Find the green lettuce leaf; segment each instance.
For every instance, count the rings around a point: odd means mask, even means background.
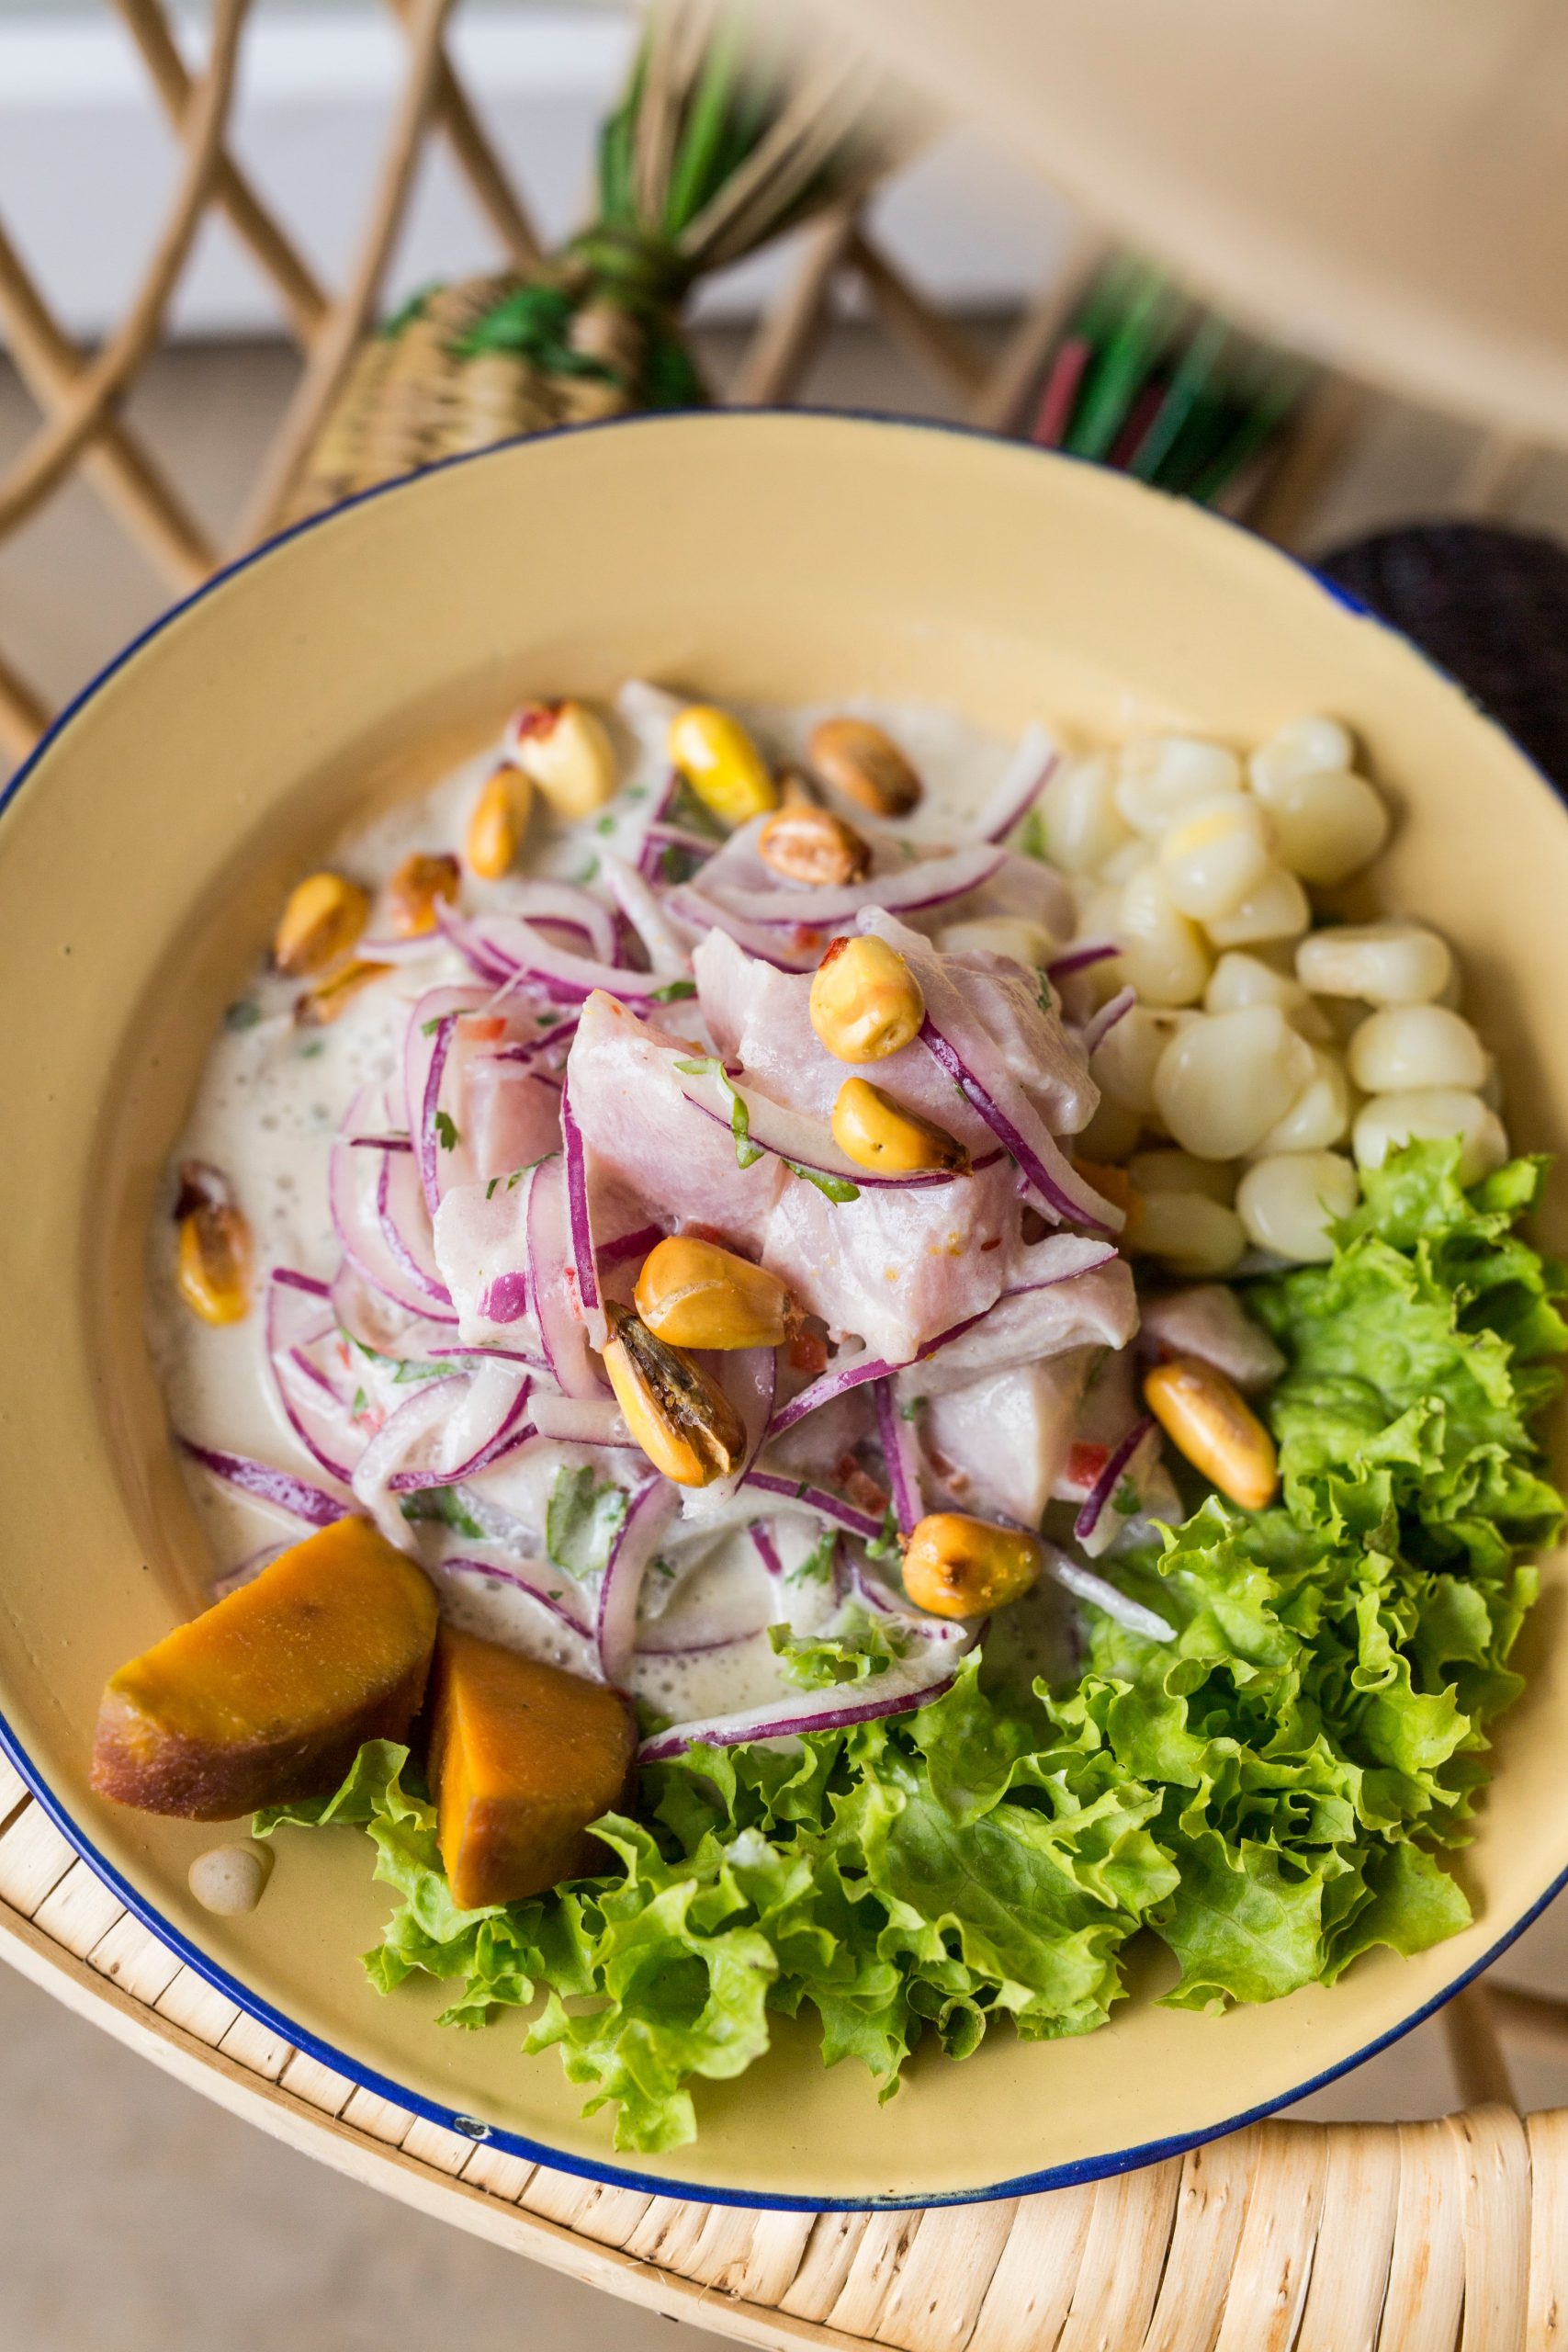
[[[527,2048],[554,2048],[592,2109],[612,2103],[618,2147],[671,2149],[696,2132],[693,2084],[736,2077],[768,2047],[771,2015],[815,2013],[825,2064],[857,2059],[887,2096],[923,2034],[962,2058],[999,2018],[1028,2038],[1093,2030],[1122,1995],[1124,1949],[1141,1930],[1163,1939],[1175,1963],[1174,2005],[1204,2009],[1331,1982],[1372,1946],[1416,1953],[1465,1925],[1469,1905],[1441,1856],[1462,1840],[1487,1772],[1488,1727],[1520,1688],[1508,1657],[1537,1581],[1528,1554],[1553,1538],[1562,1515],[1530,1431],[1568,1340],[1562,1273],[1513,1231],[1540,1192],[1540,1164],[1521,1160],[1464,1193],[1454,1146],[1419,1145],[1369,1176],[1332,1261],[1253,1283],[1248,1303],[1281,1344],[1289,1367],[1266,1405],[1280,1453],[1280,1501],[1249,1515],[1208,1494],[1158,1547],[1116,1560],[1117,1580],[1176,1629],[1154,1641],[1094,1611],[1077,1680],[1014,1691],[970,1654],[944,1695],[917,1712],[773,1746],[701,1749],[644,1771],[639,1820],[609,1815],[595,1826],[614,1865],[528,1903],[459,1912],[441,1871],[433,1810],[405,1748],[372,1742],[335,1795],[258,1815],[257,1832],[346,1825],[367,1831],[399,1904],[366,1967],[384,1993],[421,1972],[454,1985],[444,2022],[472,2027],[508,2008],[528,2009]],[[788,1678],[807,1688],[867,1684],[895,1660],[883,1627],[849,1610],[823,1634],[772,1634]],[[601,1565],[626,1498],[583,1470],[558,1480],[547,1540],[557,1564],[583,1575]]]

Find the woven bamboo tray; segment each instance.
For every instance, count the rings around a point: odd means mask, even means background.
[[[927,2352],[1550,2352],[1568,2340],[1568,2109],[1522,2118],[1501,2101],[1417,2125],[1267,2123],[1145,2169],[1046,2195],[930,2210],[823,2215],[696,2204],[595,2185],[474,2143],[366,2092],[245,2017],[120,1907],[0,1759],[0,1954],[36,1984],[170,2073],[278,2138],[408,2203],[615,2294],[751,2344],[774,2347],[886,2346]],[[1495,2062],[1485,2015],[1472,2006],[1459,2049],[1472,2079]]]

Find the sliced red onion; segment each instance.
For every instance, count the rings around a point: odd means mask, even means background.
[[[1176,1629],[1156,1612],[1131,1599],[1103,1577],[1072,1561],[1051,1545],[1046,1547],[1045,1572],[1073,1596],[1096,1607],[1127,1629],[1152,1640],[1172,1641],[1176,1638]]]
[[[653,1001],[661,983],[656,976],[610,962],[586,959],[558,946],[523,918],[501,915],[482,916],[470,922],[447,912],[443,928],[484,977],[505,982],[507,990],[525,986],[539,989],[554,1001],[579,1004],[597,989],[629,1003],[645,1006]]]
[[[333,1141],[329,1159],[329,1202],[334,1229],[347,1261],[366,1283],[412,1317],[456,1327],[457,1317],[434,1304],[424,1283],[416,1283],[390,1250],[378,1212],[378,1174],[389,1164],[389,1158],[355,1151],[346,1137],[367,1125],[365,1113],[377,1090],[367,1088],[351,1103],[343,1133]],[[345,1317],[346,1328],[356,1328]]]
[[[411,1012],[405,1035],[402,1065],[404,1102],[408,1130],[413,1144],[428,1214],[434,1218],[445,1188],[441,1179],[441,1156],[436,1124],[442,1081],[458,1014],[479,1010],[489,1000],[485,992],[468,986],[434,988],[417,1000]]]
[[[495,1049],[495,1058],[521,1063],[529,1063],[541,1057],[552,1046],[569,1046],[580,1024],[576,1019],[559,1021],[527,1041],[502,1046]]]
[[[830,1367],[774,1413],[768,1435],[774,1438],[816,1410],[866,1381],[886,1379],[905,1366],[895,1365],[881,1358],[866,1354],[845,1365]],[[934,1336],[916,1351],[908,1363],[921,1363],[978,1324],[992,1310],[988,1307]]]
[[[967,837],[979,843],[999,844],[1009,837],[1039,798],[1058,764],[1059,753],[1047,731],[1037,723],[1026,727],[995,788],[973,826],[964,829]]]
[[[561,1443],[630,1449],[634,1444],[616,1400],[602,1393],[581,1396],[534,1395],[531,1410],[535,1427],[542,1437]]]
[[[878,1429],[895,1513],[900,1532],[908,1534],[923,1516],[919,1456],[909,1424],[902,1419],[891,1378],[876,1383],[874,1393]]]
[[[546,1354],[559,1387],[569,1398],[600,1399],[604,1393],[590,1351],[587,1334],[576,1310],[575,1282],[572,1272],[568,1187],[561,1156],[536,1166],[528,1178],[530,1189],[525,1216],[528,1252],[527,1288]]]
[[[1037,1278],[1013,1285],[1001,1293],[995,1306],[1049,1288],[1054,1288],[1118,1261],[1121,1252],[1111,1244],[1095,1242],[1088,1237],[1055,1235],[1032,1246],[1032,1250],[1045,1250],[1055,1257],[1069,1255],[1076,1261]]]
[[[1111,1452],[1077,1516],[1074,1529],[1075,1537],[1081,1543],[1092,1539],[1121,1480],[1137,1453],[1156,1431],[1156,1424],[1146,1416],[1137,1419]]]
[[[453,1308],[454,1301],[438,1272],[424,1193],[414,1159],[385,1154],[376,1178],[377,1217],[389,1255],[424,1303],[424,1313]]]
[[[607,852],[602,852],[600,861],[603,877],[644,949],[653,974],[681,978],[689,977],[691,958],[675,935],[648,882],[627,864]]]
[[[579,1306],[589,1344],[601,1352],[609,1339],[608,1324],[601,1296],[590,1206],[584,1140],[571,1107],[570,1077],[562,1091],[560,1109],[571,1270],[574,1277]]]
[[[692,856],[708,860],[713,858],[719,846],[713,837],[658,819],[648,824],[646,835],[647,840],[662,847],[674,847]]]
[[[633,1496],[611,1549],[601,1583],[596,1615],[595,1636],[601,1672],[605,1682],[617,1687],[625,1685],[636,1645],[637,1610],[643,1580],[665,1532],[680,1507],[680,1491],[667,1480],[657,1476],[648,1480]]]
[[[412,1153],[413,1149],[412,1138],[407,1134],[385,1133],[349,1136],[346,1140],[351,1148],[394,1152]]]
[[[704,877],[704,894],[715,900],[721,911],[749,923],[799,925],[829,929],[854,920],[866,907],[878,907],[891,912],[912,913],[947,903],[983,886],[1002,865],[1004,851],[982,842],[943,855],[908,862],[894,872],[842,888],[750,890],[726,888],[708,872]]]
[[[783,1562],[766,1521],[755,1521],[749,1525],[748,1533],[764,1569],[771,1577],[781,1581],[784,1573]]]
[[[529,1414],[531,1381],[518,1367],[491,1362],[473,1376],[468,1399],[478,1423],[463,1442],[467,1449],[457,1460],[447,1457],[428,1467],[398,1471],[386,1481],[389,1492],[399,1494],[453,1485],[478,1476],[517,1450],[535,1431]],[[434,1385],[444,1388],[449,1384],[444,1380]]]
[[[1076,1172],[998,1059],[987,1069],[1010,1102],[1007,1110],[973,1069],[946,1035],[936,1027],[928,1010],[919,1035],[934,1060],[957,1082],[966,1098],[1020,1166],[1041,1204],[1051,1214],[1111,1234],[1124,1221],[1121,1214]],[[1027,1136],[1015,1121],[1020,1114],[1032,1133]]]
[[[664,1640],[639,1638],[636,1652],[637,1658],[684,1658],[708,1655],[724,1649],[734,1648],[757,1638],[766,1631],[771,1619],[763,1616],[749,1626],[701,1639]]]
[[[911,1684],[896,1668],[862,1689],[863,1696],[848,1700],[843,1686],[732,1714],[702,1719],[673,1727],[641,1743],[637,1758],[642,1764],[668,1760],[697,1746],[722,1747],[786,1737],[799,1737],[915,1711],[941,1696],[952,1686],[956,1675],[949,1668],[938,1679]]]
[[[657,1226],[645,1226],[599,1247],[598,1259],[601,1267],[609,1266],[645,1257],[665,1236],[663,1228]]]
[[[446,1342],[429,1347],[427,1360],[435,1361],[451,1360],[459,1363],[473,1360],[496,1360],[526,1367],[531,1371],[548,1374],[549,1368],[542,1356],[528,1351],[492,1345],[470,1345]]]
[[[1081,1035],[1081,1043],[1086,1057],[1092,1056],[1110,1033],[1137,1003],[1136,990],[1129,986],[1118,991],[1085,1023]]]
[[[829,934],[801,923],[793,937],[778,925],[750,924],[734,916],[691,885],[678,885],[665,892],[661,902],[667,914],[699,938],[715,930],[724,932],[749,954],[778,969],[797,973],[815,971]]]
[[[1055,981],[1120,955],[1122,951],[1115,942],[1103,941],[1084,943],[1069,946],[1045,967],[1047,977]]]
[[[336,1330],[332,1312],[316,1284],[307,1288],[280,1270],[268,1281],[265,1324],[266,1355],[280,1408],[294,1435],[317,1465],[346,1488],[351,1487],[355,1466],[365,1450],[365,1435],[355,1429],[349,1409],[303,1351]]]
[[[825,1521],[864,1542],[876,1541],[883,1534],[883,1521],[824,1488],[808,1482],[751,1468],[740,1482],[746,1487],[777,1497],[787,1507]]]
[[[402,1514],[390,1497],[391,1478],[409,1465],[412,1458],[455,1406],[457,1393],[468,1389],[468,1375],[456,1374],[422,1384],[414,1395],[393,1412],[367,1445],[354,1473],[354,1495],[390,1543],[406,1544],[408,1531]],[[444,1477],[429,1482],[437,1485],[448,1483]]]
[[[288,1473],[254,1458],[206,1447],[182,1436],[178,1441],[184,1452],[214,1476],[257,1500],[272,1506],[311,1525],[325,1527],[351,1514],[344,1500]]]
[[[506,1566],[467,1555],[444,1557],[438,1564],[438,1573],[479,1576],[522,1591],[583,1640],[592,1638],[592,1632],[570,1578],[561,1571],[547,1571],[533,1564],[516,1563]]]
[[[275,1266],[270,1276],[271,1282],[282,1287],[299,1292],[326,1305],[330,1305],[332,1298],[332,1284],[296,1269]]]

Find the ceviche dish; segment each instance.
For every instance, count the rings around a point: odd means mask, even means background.
[[[217,1912],[254,1908],[296,1839],[331,1828],[397,1895],[367,1973],[386,1997],[416,1974],[447,1981],[446,2026],[510,2030],[558,2060],[626,2149],[670,2150],[702,2132],[704,2083],[744,2074],[784,2012],[890,2095],[917,2047],[961,2060],[989,2033],[1062,2038],[1110,2025],[1137,1950],[1139,1997],[1211,2010],[1333,1983],[1372,1947],[1421,1951],[1472,1917],[1452,1860],[1485,1796],[1492,1724],[1521,1688],[1508,1657],[1563,1513],[1537,1433],[1567,1342],[1561,1272],[1522,1233],[1545,1167],[1512,1153],[1489,1045],[1465,1017],[1463,972],[1416,906],[1365,918],[1393,820],[1368,744],[1329,716],[1291,714],[1255,744],[1171,732],[1057,744],[1043,722],[1012,744],[935,705],[720,707],[695,679],[523,706],[489,754],[338,840],[279,905],[269,952],[213,1041],[149,1238],[150,1344],[214,1568],[209,1606],[110,1676],[97,1718],[93,1785],[121,1805],[243,1827],[192,1865],[192,1891]]]

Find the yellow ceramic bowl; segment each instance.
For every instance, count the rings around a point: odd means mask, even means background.
[[[1263,545],[1110,473],[962,434],[886,423],[740,413],[622,424],[509,447],[346,508],[238,567],[135,646],[56,729],[0,816],[0,1294],[6,1332],[1,1423],[0,1717],[17,1761],[72,1838],[136,1911],[233,1997],[339,2068],[436,2119],[474,2118],[525,2152],[578,2170],[712,2198],[813,2205],[990,2195],[1128,2165],[1280,2104],[1405,2029],[1515,1933],[1568,1870],[1568,1686],[1558,1645],[1565,1564],[1555,1557],[1522,1648],[1530,1687],[1500,1731],[1496,1781],[1461,1869],[1478,1915],[1466,1934],[1413,1961],[1375,1953],[1338,1984],[1220,2018],[1170,2012],[1137,1996],[1095,2036],[1026,2046],[1001,2030],[963,2065],[924,2054],[886,2108],[857,2069],[822,2070],[811,2032],[777,2022],[773,2052],[739,2081],[700,2088],[701,2138],[670,2157],[615,2162],[605,2119],[584,2122],[554,2053],[525,2060],[514,2018],[479,2034],[435,2030],[439,1991],[372,1995],[357,1964],[389,1904],[356,1834],[293,1838],[254,1916],[220,1923],[193,1905],[186,1869],[212,1832],[112,1810],[89,1794],[85,1767],[103,1676],[196,1604],[206,1569],[142,1341],[142,1245],[154,1188],[217,1018],[265,938],[284,889],[351,813],[434,777],[527,692],[602,694],[627,672],[698,684],[716,695],[817,699],[854,691],[950,701],[1004,729],[1043,713],[1093,730],[1186,724],[1247,742],[1303,708],[1332,709],[1358,730],[1403,821],[1378,882],[1386,904],[1435,919],[1462,953],[1470,1006],[1501,1057],[1517,1142],[1551,1149],[1568,1136],[1568,1055],[1557,1034],[1568,991],[1568,821],[1537,773],[1404,643]]]

